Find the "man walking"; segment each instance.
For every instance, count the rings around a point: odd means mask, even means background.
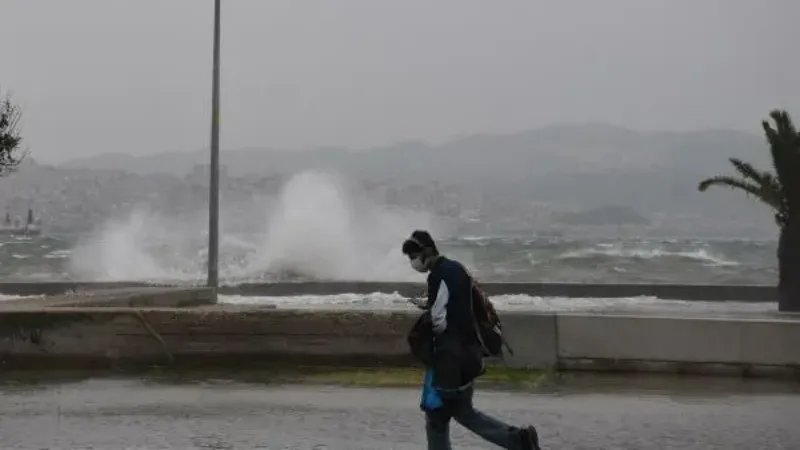
[[[474,391],[473,384],[475,379],[484,373],[483,354],[472,311],[472,278],[460,263],[440,255],[434,241],[427,231],[417,230],[403,243],[402,251],[409,259],[410,265],[419,272],[428,273],[427,286],[427,303],[423,306],[430,312],[430,323],[433,337],[432,354],[428,369],[432,374],[432,386],[441,400],[435,407],[425,407],[428,450],[450,450],[449,425],[451,418],[484,439],[506,449],[519,450],[540,450],[537,431],[532,425],[522,428],[506,424],[474,409],[472,401]]]

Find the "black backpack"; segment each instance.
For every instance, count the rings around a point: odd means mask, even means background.
[[[430,310],[425,310],[417,320],[407,336],[407,342],[413,356],[417,358],[421,363],[427,367],[433,365],[433,344],[434,338]]]
[[[488,297],[473,278],[471,291],[473,315],[475,320],[477,333],[482,345],[483,353],[485,357],[503,357],[503,346],[511,356],[514,352],[505,339],[502,333],[502,325],[496,310]]]

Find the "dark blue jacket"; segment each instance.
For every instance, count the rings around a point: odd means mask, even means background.
[[[440,256],[431,268],[428,277],[428,307],[432,324],[434,340],[433,350],[434,386],[443,390],[454,390],[470,385],[475,378],[483,373],[483,359],[472,309],[472,279],[464,267],[459,262]]]
[[[459,262],[440,256],[429,272],[427,283],[428,303],[435,334],[443,338],[450,337],[466,340],[475,339],[475,327],[473,318],[471,292],[472,283],[471,278],[464,267]]]

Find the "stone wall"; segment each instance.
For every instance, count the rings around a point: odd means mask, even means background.
[[[131,364],[230,365],[236,366],[294,364],[379,365],[411,364],[405,336],[417,316],[410,312],[366,312],[275,310],[255,308],[213,306],[194,309],[93,307],[89,308],[56,307],[38,310],[0,310],[0,360],[7,366],[65,366],[69,367],[112,366]],[[580,370],[647,371],[685,373],[714,373],[797,377],[800,372],[800,317],[705,318],[701,317],[515,313],[507,312],[502,315],[508,339],[515,353],[505,358],[509,366],[540,369]]]
[[[689,373],[716,373],[746,375],[782,375],[800,377],[800,317],[768,318],[727,318],[560,315],[557,319],[558,333],[558,356],[560,368],[567,370],[587,370],[642,371]]]
[[[204,288],[174,288],[168,287],[110,288],[105,287],[88,290],[51,295],[40,295],[17,299],[0,301],[0,310],[17,309],[31,309],[55,307],[105,307],[109,306],[128,307],[190,307],[216,304],[217,296],[214,289]]]
[[[387,313],[383,314],[343,312],[321,313],[302,311],[203,309],[143,309],[102,307],[98,308],[55,308],[44,310],[8,310],[0,313],[0,358],[8,365],[83,365],[166,364],[179,363],[193,365],[232,363],[243,365],[294,362],[334,364],[408,364],[412,362],[407,349],[405,334],[415,318],[407,314]]]

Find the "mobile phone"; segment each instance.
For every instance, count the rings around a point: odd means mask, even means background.
[[[422,298],[408,298],[407,301],[413,305],[420,309],[427,309],[426,304],[426,300]]]

